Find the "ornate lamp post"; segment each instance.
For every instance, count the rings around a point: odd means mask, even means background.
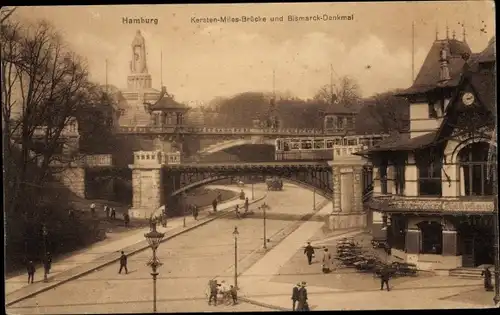
[[[269,206],[264,202],[261,207],[261,208],[263,211],[263,248],[267,250],[267,245],[266,220],[266,210],[270,210],[270,206]]]
[[[157,272],[157,268],[163,264],[159,260],[156,255],[156,251],[160,243],[164,236],[164,233],[161,233],[156,230],[156,225],[151,225],[151,231],[144,235],[148,242],[153,252],[153,258],[146,264],[152,268],[152,272],[151,274],[153,278],[153,312],[157,312],[156,303],[156,283],[157,277],[159,273]]]
[[[235,265],[234,272],[234,286],[237,290],[238,289],[237,280],[238,273],[237,268],[238,259],[237,258],[237,242],[239,233],[237,227],[235,227],[233,233],[232,233],[234,237],[234,261],[235,259],[234,264]]]

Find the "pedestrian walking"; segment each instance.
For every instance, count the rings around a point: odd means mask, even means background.
[[[299,299],[299,289],[301,288],[301,284],[299,283],[297,283],[297,285],[293,287],[292,291],[292,295],[291,297],[293,304],[292,303],[293,309],[294,312],[296,309],[296,304]]]
[[[217,212],[217,206],[218,204],[217,199],[214,199],[212,203],[213,211],[216,212]]]
[[[130,220],[130,218],[127,212],[126,214],[125,212],[124,217],[124,221],[125,227],[128,227]]]
[[[167,217],[165,213],[162,213],[161,216],[161,223],[163,228],[166,228],[167,226]]]
[[[44,274],[44,281],[47,281],[48,275],[50,271],[51,265],[51,260],[47,253],[46,258],[45,256],[43,260]]]
[[[114,207],[111,208],[111,213],[110,215],[111,219],[116,219],[116,211]]]
[[[236,286],[235,288],[232,284],[230,287],[230,292],[233,303],[233,305],[236,305],[237,303],[237,291]]]
[[[106,214],[106,218],[109,219],[110,217],[110,206],[109,208],[106,204],[104,207],[104,210]]]
[[[380,277],[381,281],[381,285],[380,290],[383,290],[384,288],[384,284],[386,285],[387,291],[390,291],[389,281],[391,276],[391,273],[388,267],[383,267],[381,271]]]
[[[330,273],[332,268],[332,260],[331,253],[327,250],[329,249],[325,247],[324,249],[322,261],[322,272],[325,273]]]
[[[488,267],[487,268],[486,266],[482,272],[481,276],[484,276],[484,287],[486,291],[493,291],[492,278],[492,274]]]
[[[222,200],[222,195],[220,191],[218,191],[217,198],[216,200],[219,202],[223,201]]]
[[[236,216],[239,220],[240,218],[239,205],[236,205],[235,210]]]
[[[246,214],[248,212],[249,208],[249,201],[248,196],[245,200],[244,206],[245,210],[244,210]]]
[[[306,286],[306,282],[302,282],[301,285],[301,286],[298,291],[299,298],[298,301],[297,311],[309,311],[308,299]]]
[[[311,265],[312,261],[312,257],[313,258],[315,253],[314,251],[314,247],[312,247],[310,242],[308,242],[306,247],[304,249],[304,253],[307,257],[308,260],[308,264]]]
[[[33,283],[34,281],[35,267],[33,261],[29,260],[31,261],[28,261],[27,267],[28,279],[28,283]]]
[[[90,206],[91,215],[94,217],[95,215],[95,210],[96,206],[93,202]]]
[[[210,280],[209,283],[209,290],[210,290],[209,294],[209,298],[208,305],[211,305],[212,298],[214,302],[214,306],[218,305],[217,304],[217,297],[218,287],[217,280]]]
[[[125,269],[125,273],[128,274],[127,263],[127,257],[124,253],[124,251],[121,251],[120,264],[119,274],[121,274],[122,269]]]
[[[198,206],[196,205],[194,205],[193,210],[193,216],[195,220],[198,220],[199,210],[198,211]]]

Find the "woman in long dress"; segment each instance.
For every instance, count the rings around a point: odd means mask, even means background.
[[[322,261],[322,269],[323,273],[327,273],[331,272],[332,268],[332,260],[331,253],[327,250],[329,249],[325,247],[324,249]]]

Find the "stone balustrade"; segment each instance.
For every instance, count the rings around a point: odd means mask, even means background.
[[[358,152],[367,148],[367,146],[359,145],[350,145],[352,146],[346,145],[334,145],[332,149],[333,151],[333,157],[334,161],[337,158],[343,157],[350,156],[354,153]]]
[[[176,152],[168,153],[157,150],[155,151],[138,151],[134,152],[134,164],[140,166],[150,166],[171,165],[176,165],[181,164],[181,152]]]
[[[94,155],[90,155],[84,156],[84,161],[83,161],[85,166],[93,167],[100,166],[109,166],[113,165],[112,156],[111,154],[98,154]]]
[[[393,211],[407,211],[410,213],[420,212],[459,213],[491,213],[494,211],[493,196],[490,198],[479,198],[475,199],[471,198],[446,198],[438,197],[434,198],[426,197],[415,197],[393,196],[374,196],[369,203],[370,207],[375,210]]]

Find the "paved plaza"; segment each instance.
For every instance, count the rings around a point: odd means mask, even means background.
[[[231,215],[215,220],[165,242],[160,245],[158,255],[162,263],[158,280],[158,312],[203,311],[223,310],[225,307],[208,306],[205,291],[209,279],[217,278],[231,283],[234,272],[234,242],[232,233],[236,225],[239,231],[238,248],[239,265],[244,266],[246,261],[262,247],[262,237],[263,229],[262,220],[249,218],[239,219]],[[103,267],[91,273],[15,304],[9,308],[9,313],[116,313],[147,312],[152,310],[152,280],[150,275],[151,269],[145,265],[152,255],[149,249],[131,256],[128,261],[129,275],[118,274],[118,263]],[[301,188],[287,185],[284,191],[267,193],[266,201],[271,207],[270,212],[289,214],[293,216],[306,214],[312,211],[313,195]],[[281,219],[273,219],[267,221],[267,233],[271,240],[283,230],[297,222],[285,217]],[[242,303],[231,310],[244,311],[258,311],[259,307]],[[255,189],[258,194],[265,194],[264,187],[256,185]]]

